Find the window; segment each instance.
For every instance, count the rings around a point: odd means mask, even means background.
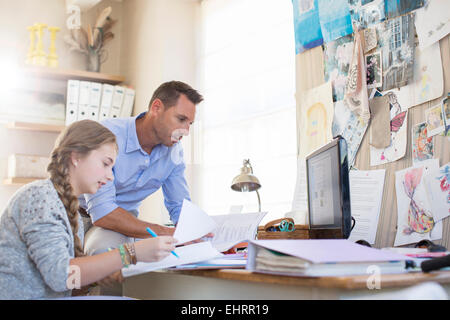
[[[199,204],[209,215],[229,213],[231,206],[244,205],[242,212],[254,212],[258,211],[257,196],[255,192],[246,193],[236,192],[230,189],[232,179],[239,174],[244,159],[250,159],[255,174],[262,184],[260,191],[262,211],[269,211],[262,223],[282,216],[291,209],[296,178],[297,162],[295,87],[295,44],[291,1],[265,0],[208,0],[201,3],[202,27],[202,51],[200,57],[200,73],[202,80],[201,91],[205,99],[198,111],[197,117],[200,145],[194,158],[200,163],[200,173],[195,182],[200,185],[198,195]]]

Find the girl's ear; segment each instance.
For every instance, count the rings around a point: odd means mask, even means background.
[[[72,152],[71,155],[71,164],[75,167],[79,166],[78,165],[78,163],[80,159],[80,155],[78,153],[74,152]]]

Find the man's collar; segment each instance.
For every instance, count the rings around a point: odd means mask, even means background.
[[[127,131],[127,139],[126,148],[125,152],[127,153],[142,149],[139,143],[138,136],[137,138],[136,124],[136,120],[144,116],[145,116],[146,112],[144,112],[135,117],[130,118],[129,121]]]

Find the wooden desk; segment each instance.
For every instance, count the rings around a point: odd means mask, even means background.
[[[382,275],[380,283],[381,289],[367,289],[367,282],[369,275],[346,277],[330,277],[308,278],[271,275],[254,273],[241,269],[223,269],[221,270],[174,270],[150,272],[125,279],[123,286],[123,295],[139,299],[168,300],[174,299],[231,300],[249,300],[270,299],[274,300],[307,299],[351,299],[365,297],[372,297],[376,299],[376,295],[398,292],[414,285],[427,282],[435,282],[443,286],[450,298],[450,271],[433,272],[429,274],[417,273]]]

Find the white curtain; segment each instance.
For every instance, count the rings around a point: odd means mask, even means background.
[[[242,212],[254,212],[258,210],[256,192],[245,193],[235,192],[230,188],[232,180],[239,173],[244,159],[250,159],[255,174],[263,185],[260,190],[262,211],[269,211],[263,223],[281,217],[291,209],[296,177],[296,156],[297,152],[295,95],[295,49],[291,0],[206,0],[201,3],[201,53],[199,57],[200,90],[206,99],[198,109],[196,129],[197,135],[194,158],[199,166],[199,174],[195,183],[199,185],[198,196],[199,205],[210,215],[229,213],[231,206],[244,205]]]

